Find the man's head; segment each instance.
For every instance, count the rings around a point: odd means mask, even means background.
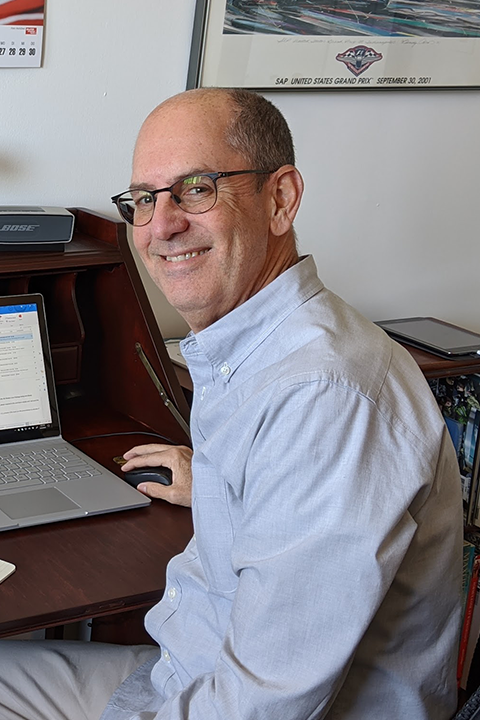
[[[202,89],[177,95],[156,108],[147,118],[140,132],[134,155],[131,189],[152,191],[175,187],[154,195],[155,206],[152,218],[147,224],[134,228],[134,243],[151,276],[170,302],[183,316],[195,332],[199,331],[242,303],[298,260],[292,223],[299,205],[303,187],[301,178],[294,166],[293,144],[288,126],[279,111],[262,97],[245,91]],[[139,206],[152,208],[152,194],[143,199],[141,193],[135,193]],[[246,173],[216,177],[216,173],[229,173],[247,170],[262,171],[263,174]],[[211,178],[200,178],[209,173]]]

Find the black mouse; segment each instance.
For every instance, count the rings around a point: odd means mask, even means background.
[[[172,472],[169,468],[162,466],[156,467],[143,467],[124,472],[124,480],[136,488],[140,483],[149,482],[159,483],[165,485],[172,485]]]

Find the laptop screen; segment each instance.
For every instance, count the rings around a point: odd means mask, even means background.
[[[0,297],[0,443],[55,436],[59,434],[58,415],[55,396],[51,357],[45,320],[42,296],[37,294],[16,296]]]

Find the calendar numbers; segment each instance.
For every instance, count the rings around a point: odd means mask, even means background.
[[[40,67],[41,63],[43,30],[42,26],[29,27],[9,25],[0,25],[0,68],[17,67]]]

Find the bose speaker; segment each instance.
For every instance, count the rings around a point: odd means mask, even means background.
[[[0,251],[63,251],[67,243],[71,241],[73,233],[75,216],[69,211],[63,208],[51,207],[7,206],[0,206]]]

